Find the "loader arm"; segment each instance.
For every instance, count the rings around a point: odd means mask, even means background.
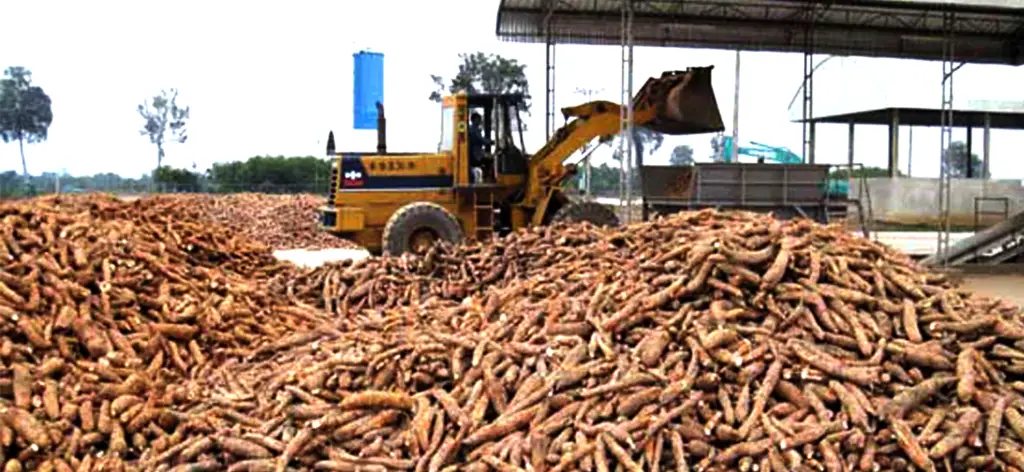
[[[564,161],[595,138],[614,135],[619,132],[621,105],[606,101],[596,101],[562,109],[562,113],[567,119],[572,118],[567,124],[560,128],[546,144],[530,158],[527,194],[530,206],[537,206],[548,193],[546,189],[559,184],[572,173],[563,165]],[[651,120],[654,110],[634,110],[633,119],[634,126],[642,126]]]
[[[724,126],[711,83],[711,71],[713,66],[676,71],[664,72],[661,77],[649,79],[633,98],[632,126],[643,126],[660,133],[671,135],[699,134],[724,131]],[[622,106],[606,101],[594,101],[561,109],[568,122],[556,132],[544,146],[529,158],[525,205],[535,208],[541,206],[551,193],[551,189],[561,184],[563,180],[574,173],[574,169],[563,166],[565,160],[595,138],[619,134]]]

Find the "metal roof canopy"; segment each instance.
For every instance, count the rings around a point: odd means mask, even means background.
[[[898,118],[899,125],[929,127],[942,127],[942,110],[935,108],[888,107],[877,109],[815,117],[807,120],[800,119],[792,121],[799,123],[806,122],[819,124],[883,125],[888,126],[892,124],[894,113]],[[989,117],[990,129],[1024,130],[1024,112],[997,110],[985,110],[953,109],[953,127],[962,127],[983,128],[985,124],[985,116]]]
[[[956,62],[1020,65],[1024,62],[1024,0],[964,0],[944,2],[929,0],[633,0],[633,45],[730,49],[783,52],[812,52],[820,54],[931,60],[944,60],[945,14],[950,13],[954,19],[952,33]],[[496,34],[501,40],[523,42],[549,42],[564,44],[619,45],[622,40],[622,0],[501,0],[497,15]],[[813,28],[813,46],[808,46],[804,32]]]

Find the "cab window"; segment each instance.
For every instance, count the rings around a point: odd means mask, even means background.
[[[439,151],[452,151],[453,149],[455,132],[454,127],[454,121],[455,107],[446,107],[442,109],[442,115],[440,147]]]

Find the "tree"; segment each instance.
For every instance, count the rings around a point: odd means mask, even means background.
[[[16,140],[19,144],[20,157],[25,178],[29,177],[23,145],[46,141],[48,128],[52,121],[51,100],[41,87],[32,85],[31,72],[23,67],[10,67],[4,71],[4,79],[0,80],[0,138],[6,143]]]
[[[327,191],[331,168],[331,161],[312,156],[298,157],[284,157],[256,156],[247,160],[224,163],[215,163],[209,171],[209,178],[213,191],[224,192],[250,191],[258,189],[266,193],[323,193]]]
[[[652,154],[660,148],[664,141],[664,135],[644,127],[633,126],[632,130],[633,138],[632,140],[635,148],[633,165],[631,168],[635,169],[636,165],[641,156],[645,156],[645,149],[649,149],[649,153]],[[640,185],[638,172],[634,170],[628,174],[631,188],[638,188]],[[618,147],[613,151],[612,158],[621,168],[623,147]],[[626,181],[620,173],[619,178],[619,184],[624,193]],[[621,135],[619,139],[623,139]]]
[[[189,107],[180,108],[176,102],[178,91],[173,88],[169,90],[162,90],[160,94],[153,97],[151,103],[145,101],[138,106],[138,112],[145,121],[144,128],[139,132],[143,136],[149,136],[150,141],[157,146],[158,151],[157,170],[161,169],[165,155],[164,144],[170,142],[184,143],[187,139],[186,122],[189,118]]]
[[[645,150],[651,155],[660,148],[664,141],[664,135],[644,127],[633,126],[633,141],[635,149],[634,155],[635,159],[646,155]],[[612,156],[615,161],[621,163],[622,159],[622,148],[616,148]]]
[[[166,166],[162,166],[154,172],[153,180],[163,186],[165,191],[182,192],[196,192],[200,190],[200,186],[201,174],[185,169],[174,168]]]
[[[710,158],[712,162],[720,162],[725,160],[724,151],[724,142],[723,135],[720,133],[710,138],[711,150],[712,152]]]
[[[845,167],[835,166],[828,176],[832,179],[868,178],[873,178],[888,177],[889,175],[887,168],[877,167],[855,167],[851,175],[850,168],[843,166]],[[901,172],[897,171],[897,176],[904,176]]]
[[[620,180],[620,169],[617,167],[612,167],[605,163],[600,164],[602,165],[592,167],[591,172],[591,184],[590,189],[593,195],[598,196],[613,197],[618,196],[618,192]],[[564,185],[567,188],[578,188],[581,179],[583,178],[582,173],[578,173],[568,180]],[[633,173],[632,177],[634,189],[639,187],[639,173]]]
[[[968,164],[970,161],[970,167],[972,171],[970,177],[975,178],[989,178],[991,173],[987,168],[985,171],[986,175],[982,175],[982,161],[977,154],[971,153],[968,161],[968,151],[966,143],[959,141],[953,141],[945,151],[946,155],[943,158],[948,158],[950,167],[949,170],[951,178],[967,178],[969,173],[968,170]]]
[[[670,158],[670,164],[674,166],[685,166],[694,164],[694,160],[693,156],[694,152],[691,146],[683,144],[675,147],[672,151]]]
[[[529,112],[529,89],[525,71],[526,65],[520,63],[515,59],[509,59],[498,55],[478,52],[470,54],[464,53],[458,55],[462,62],[459,66],[458,73],[451,80],[446,91],[453,94],[464,90],[467,94],[486,93],[498,94],[521,93],[524,97],[524,111]],[[431,101],[440,102],[445,92],[444,79],[438,75],[430,75],[435,88],[429,97]]]

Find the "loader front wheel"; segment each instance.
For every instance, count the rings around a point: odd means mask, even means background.
[[[569,201],[554,214],[552,222],[581,222],[585,221],[598,226],[606,226],[613,227],[619,225],[619,219],[613,210],[606,206],[596,202],[590,201],[579,201],[575,202]]]
[[[463,233],[461,227],[455,217],[442,206],[427,202],[415,202],[402,207],[390,217],[383,230],[383,252],[392,255],[399,255],[406,252],[411,252],[420,254],[425,253],[436,241],[444,241],[455,243],[463,240]]]

